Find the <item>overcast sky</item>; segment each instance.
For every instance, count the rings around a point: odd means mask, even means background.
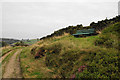
[[[40,38],[47,35],[48,34],[50,34],[59,29],[69,26],[73,25],[82,24],[85,26],[89,25],[92,21],[97,22],[97,21],[105,19],[107,16],[108,20],[110,18],[112,18],[118,15],[118,1],[120,0],[2,0],[0,4],[0,24],[2,27],[2,37],[7,38],[24,39],[28,39]]]

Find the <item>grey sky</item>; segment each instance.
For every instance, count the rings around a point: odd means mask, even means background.
[[[120,15],[120,0],[118,3],[118,15]]]
[[[80,0],[82,1],[74,0],[55,0],[51,0],[51,3],[50,0],[34,0],[34,3],[33,0],[29,0],[29,3],[27,0],[21,1],[23,0],[9,0],[9,3],[8,0],[4,0],[3,2],[2,0],[2,5],[0,8],[2,7],[2,11],[0,14],[0,16],[2,12],[2,37],[11,38],[21,39],[23,38],[27,39],[28,38],[39,38],[48,34],[50,34],[56,30],[72,25],[83,24],[84,26],[89,25],[91,22],[96,21],[94,22],[105,19],[106,17],[110,18],[114,17],[118,15],[118,0],[105,0],[107,1],[101,0],[96,1],[94,0]]]

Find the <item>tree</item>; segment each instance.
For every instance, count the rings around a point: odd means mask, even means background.
[[[93,26],[95,23],[96,22],[93,22],[89,24],[91,25],[89,26]]]
[[[3,41],[2,42],[2,47],[7,46],[7,43]]]
[[[37,41],[39,41],[39,38],[37,38]]]

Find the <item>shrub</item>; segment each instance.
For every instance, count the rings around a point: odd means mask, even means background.
[[[33,47],[31,50],[31,54],[35,54],[36,50],[37,47]]]
[[[9,45],[5,42],[3,40],[0,44],[2,44],[2,47]]]
[[[108,48],[114,48],[118,49],[119,48],[119,44],[118,40],[119,40],[117,35],[109,33],[105,33],[107,34],[101,34],[95,41],[95,45],[98,46],[104,46]]]
[[[22,41],[15,43],[15,46],[28,46],[30,45],[26,44]]]
[[[96,50],[93,52],[89,53],[88,57],[89,56],[88,58],[86,55],[87,64],[88,62],[87,66],[87,70],[82,72],[83,73],[77,73],[77,78],[82,78],[80,77],[86,78],[84,77],[93,78],[119,78],[119,74],[118,57],[117,55],[119,54],[117,50],[113,49],[99,49],[101,50]],[[93,54],[96,53],[96,55]]]
[[[37,51],[37,53],[35,55],[35,59],[39,58],[45,55],[45,51],[44,47],[40,47]]]

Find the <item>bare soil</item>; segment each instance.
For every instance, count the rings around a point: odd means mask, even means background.
[[[9,60],[5,67],[5,71],[3,75],[3,78],[22,78],[22,75],[20,65],[19,55],[22,50],[23,49],[18,49],[17,52],[15,52],[11,58]]]

